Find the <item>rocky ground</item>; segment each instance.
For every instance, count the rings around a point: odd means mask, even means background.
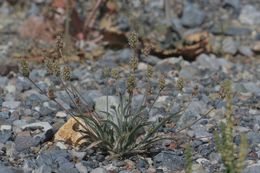
[[[141,3],[137,0],[132,2],[134,8],[141,12],[140,22],[144,24],[143,29],[147,32],[157,24],[171,26],[184,36],[199,31],[206,31],[212,35],[212,52],[199,54],[195,61],[189,62],[180,57],[170,57],[164,58],[151,55],[140,59],[137,72],[140,79],[137,84],[138,88],[145,88],[141,79],[146,71],[147,65],[153,65],[155,72],[152,81],[153,86],[158,86],[158,77],[161,72],[166,73],[166,89],[159,98],[149,116],[150,121],[155,121],[179,110],[181,106],[189,100],[194,87],[198,85],[198,95],[192,98],[190,104],[184,114],[175,120],[175,125],[161,128],[159,132],[172,133],[200,118],[206,112],[213,107],[215,108],[211,113],[180,133],[181,137],[173,141],[164,141],[151,155],[141,156],[133,156],[122,160],[118,159],[109,160],[105,154],[91,149],[85,150],[78,150],[66,143],[53,140],[53,136],[70,117],[45,97],[26,79],[19,72],[17,62],[13,57],[16,53],[21,54],[26,46],[35,44],[31,38],[22,37],[19,29],[29,16],[38,16],[46,2],[33,0],[25,11],[17,12],[18,7],[10,5],[6,1],[0,2],[0,72],[0,167],[0,173],[20,173],[24,172],[43,173],[59,172],[64,173],[102,173],[111,172],[130,173],[145,172],[149,173],[162,172],[184,172],[185,159],[182,144],[189,141],[193,150],[193,172],[200,173],[223,172],[223,164],[214,144],[213,131],[225,118],[226,103],[217,97],[221,82],[227,79],[232,80],[235,94],[233,99],[235,123],[236,121],[234,143],[240,145],[239,134],[246,133],[249,143],[248,153],[244,173],[260,173],[260,60],[260,3],[256,0],[236,0],[210,1],[206,0],[192,1],[175,0],[176,11],[169,20],[165,20],[162,0],[150,0],[144,8],[139,8]],[[76,86],[83,97],[94,105],[96,109],[100,109],[105,101],[107,92],[105,79],[102,72],[105,67],[118,67],[122,78],[128,76],[129,61],[132,56],[132,52],[128,47],[116,50],[106,49],[102,55],[94,59],[85,59],[68,63],[72,69],[72,83]],[[47,90],[48,86],[55,81],[43,66],[32,63],[30,76],[43,90]],[[64,107],[71,108],[72,106],[67,95],[62,91],[56,91],[56,95],[61,100]],[[180,77],[185,79],[184,92],[180,95],[176,88],[176,82]],[[119,86],[111,85],[108,92],[112,103],[116,98],[115,87],[126,88],[123,84]],[[124,29],[130,27],[131,23],[121,16],[116,23]],[[142,89],[135,96],[136,105],[142,101]],[[158,38],[154,29],[151,38],[156,38],[160,41],[165,39],[165,35]],[[82,47],[87,51],[94,48],[87,44]],[[56,80],[56,86],[61,85]],[[169,43],[176,41],[172,38]],[[46,41],[38,44],[45,45]],[[172,147],[172,143],[178,146]],[[177,33],[172,31],[172,35]]]

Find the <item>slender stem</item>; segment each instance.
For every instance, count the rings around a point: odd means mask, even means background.
[[[81,109],[75,101],[69,92],[67,87],[61,78],[59,78],[63,87],[64,87],[65,91],[70,98],[73,103],[81,115],[83,115],[83,113]]]
[[[63,107],[56,99],[50,99],[53,101],[58,105],[67,113],[78,123],[86,130],[88,130],[84,124],[79,121],[76,117],[76,115],[72,112]],[[40,90],[40,92],[46,96],[48,98],[49,98],[43,90],[30,78],[28,76],[27,78],[36,88]]]
[[[106,102],[107,112],[107,116],[108,114],[108,76],[106,79]]]
[[[148,111],[148,115],[156,102],[158,98],[159,97],[162,90],[159,90],[159,91],[154,101],[150,107]]]
[[[202,116],[201,117],[190,124],[182,128],[175,132],[176,133],[178,133],[192,126],[202,119],[215,109],[214,107],[212,108]]]

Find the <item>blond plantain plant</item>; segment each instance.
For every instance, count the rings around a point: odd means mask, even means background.
[[[166,117],[158,123],[151,123],[144,116],[151,111],[156,101],[165,87],[165,76],[162,74],[159,79],[158,90],[152,103],[148,104],[147,98],[151,95],[152,91],[151,83],[151,79],[153,75],[153,68],[149,65],[145,76],[146,90],[142,102],[137,109],[133,109],[132,106],[134,94],[137,89],[136,84],[136,72],[138,65],[138,38],[136,34],[132,33],[129,38],[129,45],[134,51],[134,55],[131,59],[129,64],[130,68],[130,73],[125,81],[127,87],[125,92],[118,91],[119,99],[119,104],[117,107],[113,106],[109,109],[109,98],[107,97],[107,105],[105,113],[106,117],[103,116],[94,110],[90,110],[87,116],[81,107],[88,107],[88,102],[82,97],[77,89],[70,81],[71,70],[67,65],[61,68],[59,63],[63,58],[63,54],[62,50],[64,45],[60,37],[57,42],[56,51],[51,53],[55,55],[49,55],[50,58],[46,61],[46,67],[51,75],[54,75],[59,80],[63,90],[64,90],[69,97],[75,109],[71,110],[66,110],[58,101],[54,93],[55,87],[49,87],[47,92],[43,91],[30,77],[29,67],[26,61],[22,61],[22,74],[37,88],[52,101],[56,103],[59,107],[68,113],[77,123],[74,127],[74,129],[82,134],[82,137],[78,139],[77,143],[83,144],[89,148],[98,148],[107,152],[114,156],[125,156],[131,154],[142,153],[147,152],[150,147],[160,140],[165,139],[157,133],[159,128],[163,126],[165,123],[184,111],[186,107],[177,113],[171,114]],[[105,69],[105,75],[107,83],[109,77],[113,78],[117,83],[117,79],[120,77],[118,69]],[[183,81],[178,81],[178,88],[182,90],[184,83]]]

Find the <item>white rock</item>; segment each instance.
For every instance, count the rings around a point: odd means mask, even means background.
[[[53,128],[52,127],[48,122],[37,122],[35,123],[27,124],[21,127],[22,130],[23,128],[23,130],[27,128],[43,128],[41,129],[45,132]]]
[[[67,149],[67,147],[63,142],[57,142],[56,145],[58,147],[61,149],[65,149],[63,150]]]
[[[2,107],[5,107],[11,109],[15,109],[20,106],[21,102],[19,101],[5,101],[4,103],[3,101]]]
[[[14,85],[8,84],[5,88],[6,91],[8,91],[8,93],[15,93],[16,89],[16,86]]]
[[[1,125],[0,131],[5,131],[3,130],[11,131],[12,127],[11,125]]]
[[[259,25],[260,23],[260,19],[259,21],[260,15],[260,11],[257,10],[254,6],[250,5],[245,5],[242,9],[240,14],[239,19],[241,22],[242,23],[250,25]]]
[[[87,167],[85,167],[82,163],[78,163],[76,164],[75,165],[75,166],[80,173],[88,173],[88,171]]]
[[[138,70],[146,70],[148,66],[146,63],[140,62],[138,65]]]
[[[210,161],[204,158],[200,158],[195,161],[200,164],[207,162],[208,162]]]
[[[68,116],[67,115],[65,112],[61,111],[60,111],[56,113],[56,117],[60,118],[64,118]]]

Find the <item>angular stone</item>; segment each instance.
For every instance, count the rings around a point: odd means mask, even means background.
[[[20,152],[28,149],[31,147],[35,146],[39,144],[39,140],[34,139],[36,138],[31,137],[30,132],[26,131],[24,132],[22,132],[17,135],[15,139],[15,145],[16,151]]]
[[[99,97],[94,100],[95,102],[95,110],[102,116],[106,117],[106,114],[101,112],[103,111],[107,112],[107,107],[108,109],[109,114],[110,112],[113,116],[114,112],[111,108],[111,106],[115,106],[117,108],[119,104],[119,98],[115,96],[108,96],[108,103],[107,102],[107,96],[103,96]],[[108,108],[107,105],[108,104]]]
[[[223,46],[222,48],[224,53],[228,53],[233,55],[234,54],[238,51],[238,49],[239,43],[235,41],[231,38],[226,38],[223,42]]]
[[[6,143],[4,142],[8,141],[12,134],[11,131],[4,131],[0,132],[0,143]]]
[[[12,127],[11,125],[1,125],[0,127],[0,131],[4,131],[5,130],[9,131],[13,128]]]
[[[37,169],[32,172],[33,173],[52,173],[51,168],[51,167],[44,165],[41,166]]]
[[[20,169],[19,170],[14,168],[4,166],[0,165],[0,173],[24,173],[24,171]]]
[[[67,115],[65,112],[61,111],[60,111],[56,113],[56,117],[60,118],[64,118],[68,116]]]
[[[107,173],[107,171],[103,168],[97,168],[95,169],[94,169],[90,172],[93,173]]]
[[[85,167],[82,163],[79,163],[75,164],[75,166],[79,172],[80,173],[88,173],[88,171],[87,167]]]
[[[35,123],[27,124],[21,127],[23,130],[30,129],[34,130],[39,129],[44,131],[45,132],[52,129],[52,126],[47,122],[37,122]]]
[[[4,103],[3,101],[2,107],[5,107],[11,109],[15,109],[20,106],[21,102],[19,101],[5,101]]]
[[[196,4],[191,4],[187,5],[184,9],[183,14],[181,20],[182,25],[186,27],[190,27],[191,28],[196,27],[202,24],[204,19],[206,15],[205,16],[205,11],[204,13],[201,9],[200,10]]]
[[[256,164],[251,165],[247,167],[246,167],[243,173],[260,173],[260,164],[258,163]]]
[[[154,159],[155,164],[158,168],[159,166],[166,167],[168,170],[173,171],[178,171],[183,169],[185,161],[183,156],[181,156],[177,153],[172,151],[163,151],[155,156]]]
[[[73,118],[71,117],[58,131],[55,135],[55,136],[54,140],[59,141],[63,141],[67,143],[71,143],[72,145],[76,145],[77,140],[81,137],[82,137],[82,134],[73,130],[73,126],[78,122]],[[85,123],[80,119],[78,117],[78,120],[83,123]],[[82,142],[79,142],[80,145],[83,141],[80,141]]]
[[[259,25],[260,23],[259,17],[260,19],[260,13],[254,6],[250,5],[246,5],[242,8],[239,18],[240,22],[244,24],[253,25]]]

